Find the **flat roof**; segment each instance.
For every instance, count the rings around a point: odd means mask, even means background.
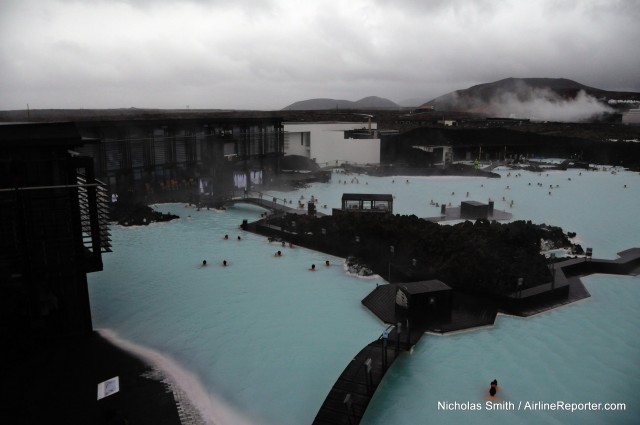
[[[369,201],[373,200],[386,201],[392,201],[394,197],[390,194],[367,194],[347,193],[342,194],[342,200],[362,200]]]
[[[447,290],[451,290],[451,287],[450,287],[440,280],[435,279],[433,280],[424,281],[410,282],[397,285],[406,293],[412,295],[424,293],[435,292]]]
[[[20,149],[34,147],[74,147],[84,144],[74,122],[45,122],[43,123],[33,123],[5,124],[0,126],[0,148],[5,148]]]
[[[486,206],[488,205],[477,201],[462,201],[461,204],[467,204],[473,206]]]

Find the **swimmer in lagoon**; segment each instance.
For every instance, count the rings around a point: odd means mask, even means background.
[[[325,266],[330,266],[331,265],[329,260],[326,260],[325,262]]]
[[[241,236],[238,235],[237,238],[238,242],[239,241],[242,239]]]
[[[494,379],[490,384],[490,388],[489,392],[491,396],[491,397],[495,397],[498,390],[498,384],[497,380]]]
[[[199,268],[206,267],[207,265],[207,261],[205,260],[203,260],[200,266],[199,267]]]
[[[277,257],[283,256],[282,255],[281,251],[278,251],[273,255]]]
[[[225,268],[228,264],[226,260],[223,260],[222,264]]]
[[[310,269],[308,270],[311,271],[316,271],[315,264],[312,264]]]
[[[224,240],[228,240],[229,238],[227,233],[224,237]]]

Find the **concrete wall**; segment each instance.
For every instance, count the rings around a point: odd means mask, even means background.
[[[299,155],[314,159],[320,166],[331,165],[338,165],[346,162],[360,164],[378,164],[380,160],[380,139],[345,139],[344,131],[348,130],[367,129],[369,123],[365,122],[348,123],[342,122],[328,122],[324,123],[284,123],[285,141],[285,155]],[[377,123],[371,123],[371,130],[377,129]],[[310,145],[307,146],[307,139]],[[301,137],[303,142],[301,146]]]
[[[297,155],[304,156],[310,159],[310,132],[306,131],[294,131],[288,132],[285,127],[284,139],[285,155]]]
[[[640,125],[640,109],[630,109],[629,111],[623,114],[622,121],[625,125],[626,124]]]

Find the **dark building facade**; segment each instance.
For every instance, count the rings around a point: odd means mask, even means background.
[[[395,307],[397,317],[408,319],[412,324],[424,323],[428,321],[447,321],[451,317],[453,295],[452,288],[441,281],[437,280],[430,280],[426,281],[412,282],[399,284],[396,289]]]
[[[460,218],[473,220],[486,218],[493,215],[494,205],[492,200],[487,204],[475,201],[462,201],[460,209]]]
[[[95,179],[92,158],[76,154],[71,151],[84,143],[74,123],[0,124],[0,328],[3,338],[24,338],[87,334],[92,330],[86,273],[102,270],[102,253],[110,250],[109,235],[107,225],[107,189]]]
[[[278,172],[278,162],[284,152],[282,119],[269,116],[239,117],[213,116],[209,118],[166,118],[92,121],[79,121],[77,125],[82,137],[99,142],[85,145],[77,150],[94,158],[97,177],[104,181],[112,193],[120,196],[134,196],[137,200],[158,202],[174,200],[179,193],[178,200],[184,200],[186,194],[194,195],[196,199],[223,200],[229,198],[234,190],[259,186],[273,178]]]

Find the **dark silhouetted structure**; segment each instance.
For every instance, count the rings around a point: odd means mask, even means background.
[[[366,194],[344,193],[342,197],[342,209],[333,209],[333,213],[338,214],[346,212],[352,213],[357,212],[389,213],[393,213],[393,196],[389,194]]]
[[[489,205],[480,202],[474,201],[462,201],[460,207],[460,219],[469,219],[473,220],[477,219],[486,218],[493,214],[493,201]]]
[[[423,323],[430,319],[445,320],[451,317],[453,292],[451,287],[439,280],[429,280],[427,281],[422,281],[398,284],[396,291],[396,298],[395,305],[397,317],[403,317],[409,320],[412,324]]]
[[[121,201],[134,200],[144,202],[159,202],[192,200],[194,202],[213,203],[232,198],[234,189],[250,189],[274,178],[279,173],[279,162],[284,152],[282,118],[268,116],[239,116],[220,114],[197,118],[161,118],[82,121],[76,123],[82,137],[99,142],[84,145],[77,150],[94,158],[96,176],[105,182],[112,193],[118,194]]]
[[[94,177],[93,158],[79,155],[71,150],[84,143],[74,123],[49,123],[0,125],[0,330],[5,341],[7,337],[26,338],[50,337],[87,334],[92,331],[86,273],[102,270],[102,253],[111,250],[107,224],[107,191]]]

